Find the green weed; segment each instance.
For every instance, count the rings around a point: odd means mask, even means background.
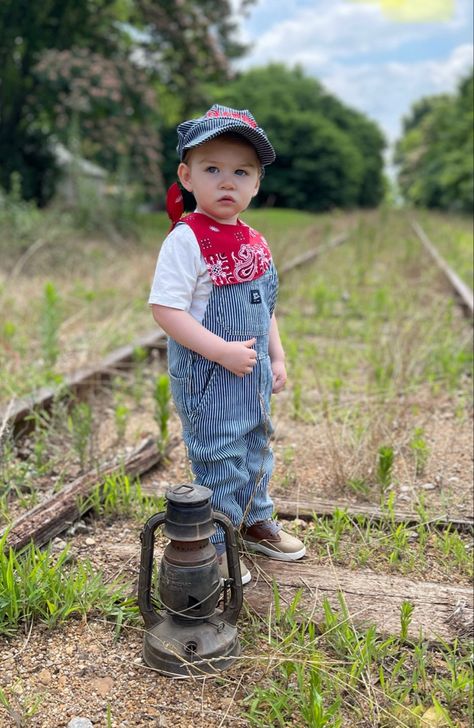
[[[423,475],[430,453],[430,449],[426,441],[423,428],[417,426],[409,443],[409,446],[414,454],[415,462],[415,473],[418,478]]]
[[[41,701],[41,695],[31,695],[27,697],[23,697],[24,688],[20,681],[16,681],[8,692],[0,688],[0,707],[3,707],[10,721],[9,725],[21,728],[29,723],[29,719],[33,717],[37,714]]]
[[[384,445],[378,449],[377,470],[377,475],[378,481],[384,491],[389,487],[391,483],[394,460],[394,451],[393,447]]]
[[[407,601],[403,601],[400,607],[400,621],[401,623],[400,638],[403,642],[407,640],[409,627],[411,623],[414,607],[411,603]]]
[[[430,529],[428,517],[425,522],[411,527],[405,522],[397,522],[394,509],[394,495],[392,491],[383,505],[383,520],[374,520],[362,515],[352,517],[344,510],[337,509],[332,516],[315,516],[305,532],[305,541],[323,562],[329,560],[339,565],[359,568],[366,565],[384,565],[388,569],[406,574],[411,573],[430,578],[430,568],[435,563],[450,580],[456,574],[465,581],[472,576],[472,555],[470,551],[468,538],[449,528],[442,530]],[[443,555],[440,560],[438,554]]]
[[[169,378],[167,374],[162,374],[156,380],[154,393],[155,397],[155,418],[158,424],[159,431],[158,446],[161,452],[164,452],[166,445],[168,441],[169,433],[170,402],[171,400]]]
[[[72,616],[84,616],[94,610],[109,618],[117,619],[117,624],[122,624],[125,619],[130,620],[136,613],[136,609],[131,598],[127,596],[130,589],[129,585],[116,583],[106,585],[102,576],[89,561],[70,563],[69,548],[65,549],[57,555],[53,554],[50,547],[42,550],[31,544],[18,554],[6,546],[8,531],[0,540],[0,634],[12,635],[23,625],[28,625],[32,622],[40,621],[52,627]]]
[[[92,425],[93,423],[91,406],[85,402],[81,402],[74,405],[67,419],[67,426],[72,438],[72,445],[79,459],[81,469],[83,469],[91,456],[92,446]]]
[[[409,603],[403,603],[400,614],[401,624],[400,637],[377,635],[374,627],[360,628],[353,624],[342,594],[338,596],[337,608],[326,599],[322,603],[322,616],[318,616],[318,627],[299,610],[301,592],[297,593],[287,608],[283,609],[278,587],[273,586],[274,601],[273,618],[263,625],[261,636],[267,644],[267,658],[259,657],[263,674],[245,700],[245,717],[255,726],[293,726],[303,728],[317,726],[374,725],[395,728],[399,726],[418,728],[425,724],[422,718],[430,705],[446,720],[446,725],[465,725],[461,721],[471,715],[472,699],[472,680],[469,686],[469,657],[459,645],[447,646],[439,652],[430,651],[422,639],[406,641],[413,608]]]
[[[59,327],[61,319],[60,304],[60,299],[56,288],[52,282],[47,282],[44,288],[43,300],[40,312],[40,322],[39,327],[43,359],[45,366],[48,370],[52,370],[57,360],[59,353]]]
[[[138,480],[131,482],[128,476],[123,474],[109,475],[102,484],[97,485],[87,497],[79,502],[78,506],[81,513],[91,511],[97,516],[104,517],[133,517],[141,521],[166,508],[166,501],[164,496],[145,495]]]

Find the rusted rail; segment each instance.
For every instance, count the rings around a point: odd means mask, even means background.
[[[166,334],[161,330],[157,328],[155,330],[138,338],[131,344],[123,346],[113,351],[92,367],[83,368],[64,377],[62,384],[55,387],[42,387],[30,396],[15,400],[12,404],[0,412],[0,422],[3,429],[7,428],[12,429],[15,435],[32,428],[32,424],[26,422],[27,417],[34,411],[50,408],[55,399],[65,393],[79,397],[87,390],[109,379],[119,371],[124,369],[133,361],[136,350],[140,348],[150,352],[156,349],[162,350],[166,348]]]
[[[278,269],[280,278],[299,267],[300,267],[312,261],[324,253],[337,247],[349,239],[350,233],[344,232],[325,243],[296,257],[285,264],[281,265]]]
[[[23,514],[8,527],[8,532],[7,545],[15,549],[19,549],[32,542],[39,546],[44,545],[67,528],[85,512],[81,509],[80,502],[87,498],[96,486],[104,482],[107,477],[114,474],[122,473],[133,479],[138,477],[161,463],[178,442],[177,438],[170,441],[164,453],[158,449],[155,440],[150,438],[145,441],[122,461],[104,465],[77,478],[52,496]]]
[[[474,317],[474,298],[472,289],[467,285],[460,278],[450,267],[439,253],[422,228],[416,221],[412,221],[411,225],[422,244],[446,279],[454,292],[466,316],[470,317]]]

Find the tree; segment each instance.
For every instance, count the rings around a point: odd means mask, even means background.
[[[399,168],[398,179],[401,191],[407,201],[417,206],[447,210],[468,212],[472,211],[474,191],[473,178],[473,77],[472,72],[460,81],[454,95],[440,95],[423,98],[414,104],[408,116],[403,123],[403,135],[397,143],[395,153],[395,162]]]
[[[161,83],[179,99],[179,116],[184,118],[189,112],[204,101],[203,83],[226,80],[230,74],[230,61],[242,55],[246,47],[235,41],[234,36],[237,29],[236,14],[243,11],[256,0],[242,0],[235,2],[228,0],[163,0],[158,3],[153,0],[137,0],[138,15],[135,19],[147,30],[142,42],[142,49],[150,61],[155,63]]]
[[[42,204],[50,197],[54,186],[54,162],[48,143],[52,130],[49,118],[35,108],[34,101],[40,94],[40,83],[32,71],[46,48],[55,48],[61,50],[75,45],[81,47],[86,45],[94,51],[111,52],[119,34],[112,22],[116,17],[114,0],[4,0],[0,5],[0,185],[9,190],[12,172],[19,172],[22,180],[22,193],[27,198],[35,198]]]
[[[318,211],[334,207],[377,206],[384,194],[382,153],[385,145],[384,137],[378,127],[361,113],[353,110],[329,93],[317,79],[306,76],[299,67],[291,69],[279,64],[272,64],[263,68],[254,68],[237,76],[224,87],[210,88],[213,100],[235,107],[251,109],[260,125],[264,127],[276,149],[277,158],[264,182],[259,198],[260,204],[274,204]]]
[[[171,117],[159,102],[161,97],[180,117],[190,100],[200,99],[200,84],[227,72],[227,59],[240,53],[242,48],[233,42],[232,6],[230,0],[165,0],[159,3],[149,0],[3,0],[0,6],[0,185],[9,189],[12,172],[21,173],[23,195],[45,204],[54,190],[55,171],[50,142],[53,138],[66,141],[72,125],[78,130],[82,151],[114,171],[120,157],[127,156],[134,176],[157,190],[161,186],[159,132],[163,116]],[[252,0],[241,0],[242,8]]]

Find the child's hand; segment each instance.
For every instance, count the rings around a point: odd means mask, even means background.
[[[216,361],[224,367],[239,377],[243,377],[251,372],[256,363],[257,359],[256,351],[252,348],[257,339],[253,338],[249,340],[241,342],[237,341],[233,342],[226,342],[219,357]]]
[[[273,374],[273,381],[272,392],[275,393],[282,391],[284,387],[287,380],[287,375],[285,366],[284,361],[277,360],[279,361],[273,361],[271,365]]]

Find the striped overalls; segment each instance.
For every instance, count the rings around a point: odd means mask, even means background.
[[[213,286],[202,323],[205,328],[228,341],[243,341],[256,337],[257,361],[251,373],[240,378],[221,366],[169,339],[168,354],[170,381],[172,395],[183,426],[183,438],[191,461],[196,483],[209,487],[213,492],[212,507],[226,515],[237,528],[243,523],[248,526],[271,517],[273,505],[268,493],[268,484],[273,468],[273,456],[268,442],[272,429],[269,415],[272,384],[272,371],[268,352],[270,321],[275,305],[278,287],[277,273],[273,261],[266,272],[255,280],[231,285]],[[211,540],[218,542],[223,540],[223,533],[219,530]]]

